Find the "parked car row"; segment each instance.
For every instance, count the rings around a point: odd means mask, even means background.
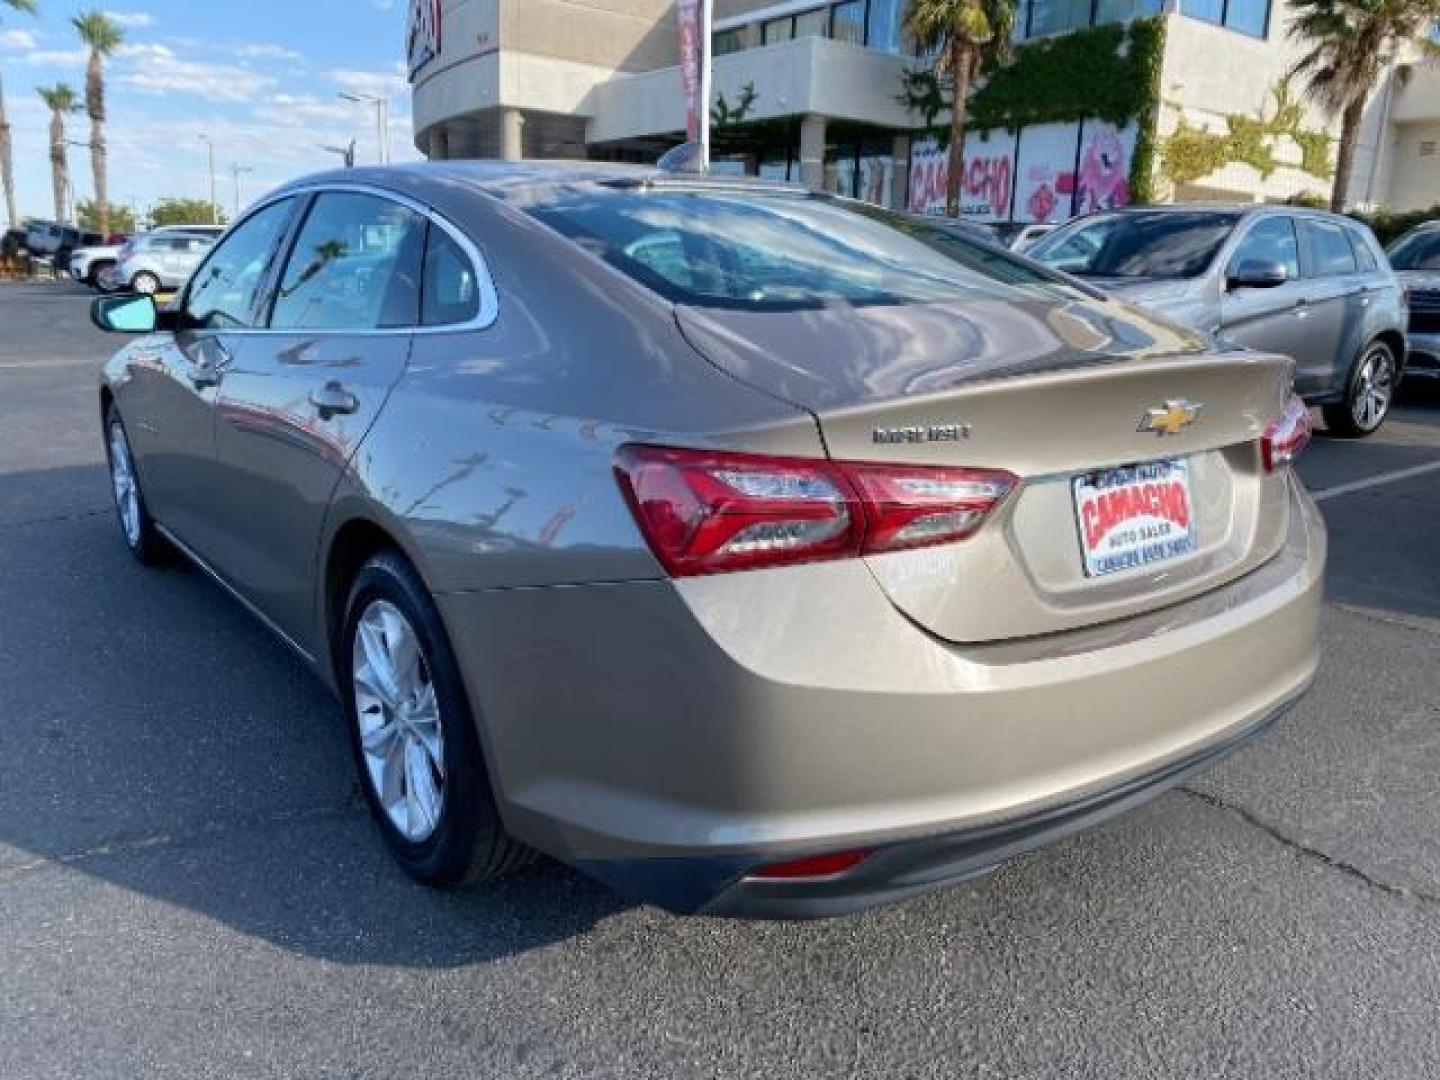
[[[122,290],[151,295],[180,288],[224,230],[220,225],[182,225],[163,227],[125,239],[120,243],[92,246],[78,249],[70,256],[67,269],[73,279],[105,292]]]

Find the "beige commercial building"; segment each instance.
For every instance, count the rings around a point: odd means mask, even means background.
[[[963,212],[983,220],[1059,220],[1075,212],[1145,198],[1274,200],[1327,193],[1337,124],[1308,105],[1285,77],[1297,54],[1286,34],[1283,0],[1020,0],[1016,31],[1017,59],[1009,87],[982,91],[972,106],[994,125],[967,140]],[[409,28],[416,143],[430,157],[554,157],[649,161],[682,139],[684,120],[673,0],[412,0]],[[907,73],[927,67],[901,28],[905,0],[715,0],[713,86],[723,122],[715,129],[715,168],[784,178],[889,205],[932,211],[944,184],[944,151],[926,131],[927,118],[900,101]],[[1367,114],[1351,190],[1352,203],[1408,208],[1440,203],[1440,73],[1407,56],[1391,67]],[[1100,116],[1113,96],[1086,82],[1137,78],[1131,114]],[[1055,88],[1055,66],[1074,56],[1074,87]],[[1084,59],[1106,49],[1102,72]],[[1034,101],[1027,104],[1024,82],[1034,71]]]

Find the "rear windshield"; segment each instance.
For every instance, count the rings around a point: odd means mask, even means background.
[[[1394,269],[1403,271],[1440,270],[1440,228],[1411,234],[1403,239],[1389,251],[1390,261]]]
[[[1206,271],[1237,221],[1236,215],[1202,211],[1168,211],[1164,212],[1103,214],[1089,217],[1053,231],[1028,249],[1029,256],[1053,268],[1081,276],[1172,279],[1195,277]]]
[[[991,246],[866,204],[802,193],[590,187],[556,190],[524,205],[527,212],[649,288],[678,304],[763,311],[842,306],[901,305],[1017,292],[1028,287],[1073,296],[1075,291],[1054,276]]]

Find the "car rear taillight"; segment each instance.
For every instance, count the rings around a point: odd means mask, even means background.
[[[1010,474],[991,470],[856,463],[636,445],[621,448],[615,461],[618,481],[652,550],[670,575],[687,576],[857,556],[958,541],[972,534],[1018,482]]]
[[[1310,442],[1312,430],[1308,410],[1303,401],[1293,393],[1288,396],[1280,413],[1268,423],[1261,440],[1261,451],[1263,466],[1268,473],[1291,465]]]
[[[866,531],[863,548],[866,554],[907,549],[956,541],[970,536],[1018,482],[1014,476],[1000,471],[963,468],[924,468],[859,464],[842,466],[858,489],[866,514]]]

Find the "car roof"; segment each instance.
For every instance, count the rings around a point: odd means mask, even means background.
[[[487,160],[460,160],[452,161],[432,161],[332,170],[300,178],[277,190],[276,195],[318,186],[368,185],[405,191],[436,185],[451,187],[458,185],[502,197],[527,189],[537,194],[547,188],[590,186],[682,187],[686,189],[742,190],[795,194],[808,190],[798,185],[745,176],[670,172],[653,166],[589,161],[537,160],[510,162]]]

